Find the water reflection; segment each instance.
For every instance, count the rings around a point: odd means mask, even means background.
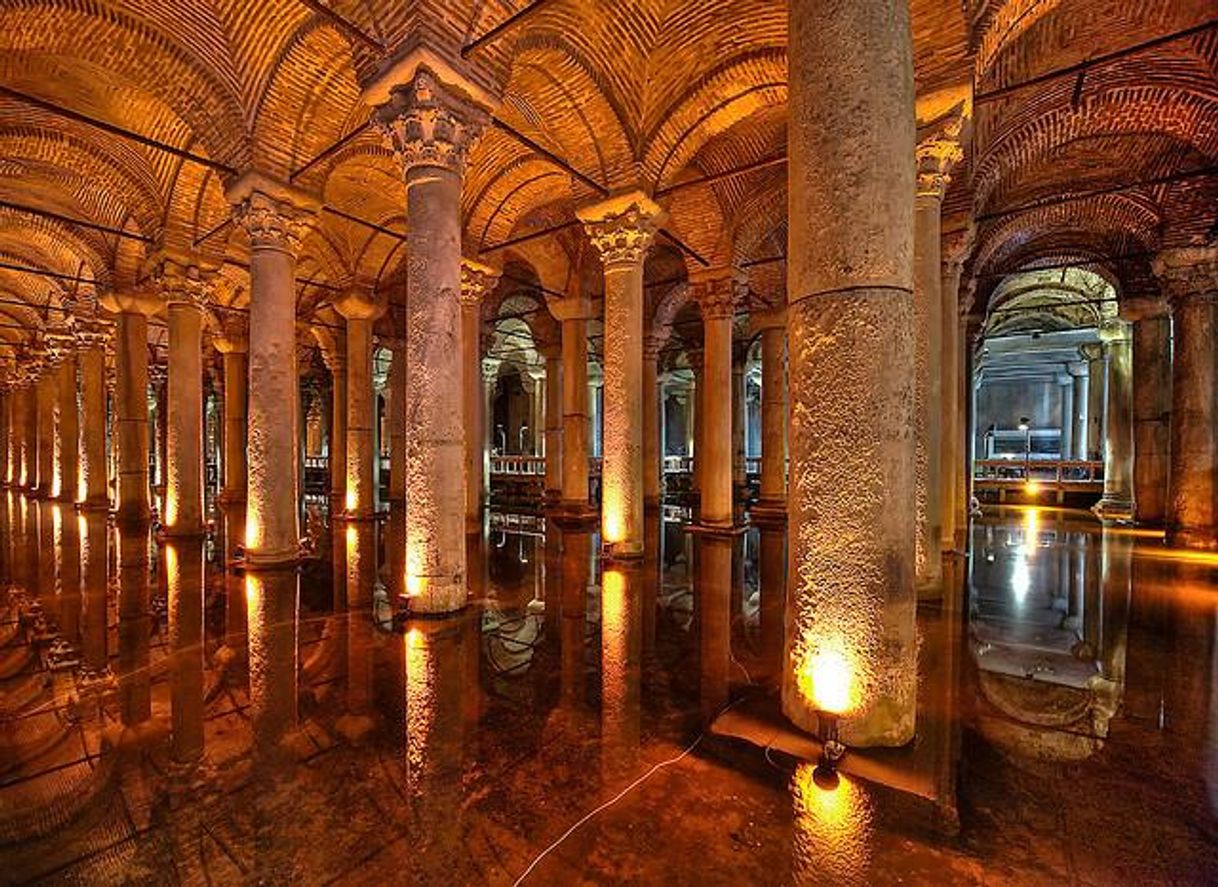
[[[871,884],[873,804],[869,788],[843,773],[834,787],[824,787],[815,780],[813,764],[800,764],[792,777],[790,787],[794,812],[794,824],[792,840],[792,874],[794,883],[803,887],[832,884],[846,886]]]

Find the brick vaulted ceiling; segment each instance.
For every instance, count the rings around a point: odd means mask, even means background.
[[[394,291],[404,260],[404,190],[395,160],[369,127],[360,88],[386,59],[423,40],[452,54],[531,4],[527,0],[2,0],[0,15],[0,339],[18,343],[49,322],[80,287],[119,291],[141,286],[147,254],[160,246],[197,252],[222,267],[229,300],[245,291],[246,246],[222,194],[226,176],[253,167],[318,193],[329,208],[303,248],[299,270],[302,318],[324,311],[332,289],[356,280]],[[784,275],[778,258],[785,246],[786,4],[775,0],[545,0],[514,26],[468,54],[467,65],[503,102],[469,159],[462,202],[466,254],[497,265],[527,266],[550,295],[596,286],[595,261],[571,228],[509,248],[487,248],[572,219],[574,208],[599,194],[571,168],[606,189],[643,187],[668,207],[679,251],[669,243],[648,266],[658,304],[695,264],[753,262],[752,288],[758,301],[781,302]],[[977,98],[965,156],[947,198],[949,216],[978,218],[970,268],[984,299],[1006,272],[1041,263],[1096,260],[1127,288],[1151,286],[1147,254],[1166,244],[1213,237],[1218,176],[1180,175],[1218,165],[1218,27],[1105,61],[1101,57],[1215,19],[1210,0],[912,0],[918,97],[974,92]],[[1082,76],[1039,77],[1098,57]],[[747,164],[758,167],[738,176],[712,178]],[[674,185],[709,176],[714,180],[671,190]]]

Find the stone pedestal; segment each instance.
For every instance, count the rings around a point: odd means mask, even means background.
[[[1218,370],[1215,359],[1215,337],[1218,333],[1218,248],[1190,248],[1165,251],[1156,258],[1153,266],[1170,299],[1173,324],[1172,398],[1170,426],[1169,496],[1166,513],[1168,543],[1179,546],[1206,549],[1218,549],[1218,478],[1214,472],[1218,461],[1218,416],[1214,415],[1218,396]]]
[[[461,270],[461,344],[463,389],[464,461],[466,478],[465,499],[465,533],[481,533],[487,480],[484,474],[488,470],[486,445],[488,427],[493,420],[489,412],[483,384],[481,344],[481,303],[496,287],[499,275],[493,268],[463,258]]]
[[[1133,517],[1133,448],[1132,351],[1129,324],[1121,320],[1113,319],[1104,322],[1100,330],[1107,369],[1106,392],[1106,432],[1104,448],[1104,494],[1095,507],[1096,513],[1105,520],[1127,520]]]
[[[1166,302],[1160,299],[1127,299],[1121,306],[1122,316],[1132,322],[1133,374],[1133,426],[1134,448],[1133,484],[1136,522],[1141,525],[1161,526],[1166,518],[1169,471],[1171,395],[1172,386],[1171,325]]]
[[[817,124],[791,128],[789,150],[788,336],[790,343],[790,422],[791,488],[788,510],[790,540],[782,708],[794,724],[811,732],[818,728],[818,709],[839,712],[841,740],[851,746],[902,745],[913,739],[917,677],[914,580],[914,323],[913,300],[914,87],[908,3],[897,0],[831,4],[791,0],[789,23],[789,102],[791,118]]]
[[[436,71],[416,54],[400,63],[366,91],[364,99],[375,106],[374,122],[391,145],[402,165],[407,195],[408,261],[407,378],[407,592],[411,611],[437,614],[459,610],[467,600],[465,529],[466,493],[465,435],[460,310],[461,276],[461,191],[465,154],[487,120],[488,97],[452,70]]]
[[[613,557],[636,558],[643,554],[644,532],[642,377],[643,341],[643,264],[662,210],[642,193],[632,191],[577,212],[602,260],[605,280],[604,395],[601,520],[603,545]]]
[[[701,466],[699,512],[699,524],[712,529],[730,529],[733,524],[733,403],[732,324],[735,297],[744,287],[744,277],[732,268],[712,270],[691,275],[691,287],[694,299],[700,307],[703,321],[703,369],[697,407],[703,419],[696,457]]]
[[[295,266],[300,245],[318,205],[307,195],[254,174],[246,174],[229,188],[227,198],[236,207],[235,218],[249,236],[250,264],[249,366],[246,531],[246,560],[249,567],[274,567],[295,562],[299,552],[297,444],[300,404],[296,354],[296,305]]]
[[[374,517],[377,480],[377,461],[375,449],[375,419],[372,366],[373,353],[372,336],[373,321],[383,310],[368,290],[353,288],[343,293],[334,305],[346,321],[346,483],[343,502],[345,519],[366,520]]]
[[[239,330],[235,326],[214,342],[222,356],[223,388],[223,483],[221,498],[226,503],[243,503],[246,499],[248,483],[247,459],[246,454],[247,444],[248,384],[248,341],[243,329]]]
[[[763,508],[785,518],[787,492],[786,391],[786,335],[784,314],[763,328],[761,335],[762,380],[761,385],[761,472],[758,508]]]

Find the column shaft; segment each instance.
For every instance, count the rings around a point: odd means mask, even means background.
[[[786,462],[787,456],[786,431],[785,328],[779,325],[764,329],[761,335],[762,360],[761,405],[761,458],[760,503],[773,506],[786,506]]]
[[[100,344],[92,343],[82,348],[79,354],[81,381],[82,435],[81,492],[81,502],[85,508],[106,509],[109,505],[108,476],[106,460],[106,409],[105,354]]]
[[[79,472],[79,419],[77,389],[77,358],[75,353],[65,356],[58,367],[57,390],[57,449],[58,471],[56,497],[67,502],[75,502],[77,497]]]
[[[562,320],[562,380],[563,396],[562,501],[566,510],[582,513],[588,511],[589,426],[588,407],[587,360],[588,354],[586,320],[581,317]]]
[[[919,585],[936,585],[942,577],[941,543],[942,529],[941,510],[942,416],[941,407],[942,315],[940,225],[942,193],[939,175],[920,175],[915,211],[914,272],[915,372],[916,533],[915,538],[916,578]]]
[[[1218,432],[1216,426],[1215,406],[1218,395],[1218,370],[1215,359],[1215,337],[1218,333],[1218,288],[1207,292],[1201,291],[1173,301],[1174,338],[1170,456],[1170,494],[1167,513],[1168,540],[1174,545],[1212,549],[1218,547],[1218,480],[1214,471],[1218,462]]]
[[[405,470],[406,454],[406,386],[407,382],[405,341],[401,341],[393,348],[389,379],[389,423],[390,455],[389,500],[397,506],[403,505],[406,497],[406,474]]]
[[[643,362],[643,389],[642,396],[644,448],[643,461],[645,507],[658,507],[662,491],[661,480],[661,426],[658,369],[658,346],[649,336],[644,345]]]
[[[941,523],[940,548],[945,552],[956,548],[960,491],[964,481],[965,466],[962,451],[964,406],[961,402],[961,355],[958,300],[962,261],[954,255],[943,263],[940,285],[941,308],[940,387],[940,459],[939,514]]]
[[[1167,515],[1168,481],[1170,458],[1170,428],[1172,375],[1170,318],[1164,313],[1141,317],[1133,325],[1133,377],[1134,471],[1133,484],[1136,521],[1140,524],[1161,526]]]
[[[345,357],[334,356],[330,358],[331,384],[331,424],[329,442],[329,464],[331,508],[336,511],[345,508],[348,434],[347,430],[348,410],[348,371],[346,366]]]
[[[37,416],[36,483],[33,494],[39,497],[47,497],[54,494],[56,479],[56,439],[55,418],[57,394],[57,368],[51,367],[44,370],[37,383],[36,390]]]
[[[1092,461],[1105,461],[1105,416],[1107,401],[1106,393],[1107,382],[1106,358],[1100,345],[1082,346],[1088,362],[1087,445],[1087,460]]]
[[[118,316],[117,377],[115,404],[118,458],[118,519],[125,521],[142,521],[150,518],[149,478],[148,370],[147,319],[142,313],[123,312]]]
[[[204,528],[203,495],[202,310],[198,305],[188,302],[172,302],[168,309],[169,324],[168,395],[166,458],[167,478],[164,523],[166,533],[185,536],[202,534]]]
[[[1121,519],[1133,517],[1133,449],[1132,352],[1129,325],[1123,321],[1114,320],[1106,323],[1101,330],[1107,367],[1105,440],[1104,451],[1104,495],[1096,507],[1098,514],[1107,519]]]
[[[247,422],[249,374],[247,352],[242,349],[230,348],[222,353],[224,392],[223,407],[224,471],[223,491],[225,502],[244,502],[247,494],[248,479],[247,464]]]
[[[351,518],[364,519],[373,517],[377,462],[374,444],[374,423],[372,365],[372,319],[364,316],[348,316],[346,322],[346,381],[347,385],[346,458],[346,482],[344,505],[346,515]]]
[[[1074,389],[1072,377],[1066,375],[1058,379],[1059,385],[1061,407],[1059,424],[1060,458],[1068,459],[1073,449],[1074,415]]]
[[[732,321],[734,283],[730,274],[692,281],[696,299],[701,307],[703,326],[703,365],[697,408],[703,419],[696,457],[700,467],[700,492],[699,507],[700,523],[706,527],[725,528],[733,524],[733,408]]]
[[[642,401],[643,265],[640,261],[616,263],[605,267],[605,317],[612,321],[605,324],[604,353],[604,392],[602,428],[602,539],[616,556],[631,557],[642,555],[644,525]]]
[[[1086,460],[1088,456],[1088,418],[1090,379],[1088,367],[1085,362],[1079,372],[1074,375],[1074,405],[1075,415],[1074,448],[1070,458],[1077,460]]]
[[[560,353],[551,353],[546,355],[545,371],[546,375],[545,443],[546,469],[545,491],[547,500],[556,501],[561,498],[562,490],[563,420],[562,385],[562,363]]]
[[[477,289],[472,271],[464,271],[463,290],[461,304],[461,342],[462,354],[464,449],[466,482],[465,493],[465,524],[467,533],[481,531],[485,492],[486,448],[486,427],[490,420],[485,414],[487,401],[483,383],[481,348],[481,292]]]

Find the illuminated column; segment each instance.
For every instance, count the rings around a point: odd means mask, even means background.
[[[465,499],[465,525],[467,533],[481,533],[487,486],[487,427],[493,423],[483,385],[481,345],[481,308],[483,300],[494,290],[498,280],[498,271],[468,259],[461,259],[461,363],[463,386],[464,453],[466,482]]]
[[[585,516],[590,514],[588,497],[589,443],[588,392],[587,378],[588,356],[587,323],[590,307],[586,298],[570,297],[549,303],[562,328],[562,505],[564,510],[573,515]]]
[[[1215,337],[1218,333],[1218,249],[1201,247],[1164,251],[1155,259],[1154,268],[1171,302],[1173,326],[1173,349],[1169,495],[1166,517],[1169,542],[1174,545],[1212,549],[1218,547],[1218,478],[1214,475],[1218,457],[1215,405],[1218,394],[1218,372],[1215,361]]]
[[[696,410],[704,417],[696,456],[700,464],[701,494],[699,505],[699,521],[704,527],[731,528],[733,521],[732,485],[733,477],[733,420],[732,319],[735,299],[744,287],[743,277],[734,269],[726,268],[690,274],[691,295],[700,307],[703,323],[704,363]]]
[[[394,507],[404,507],[406,496],[406,439],[405,435],[406,419],[406,353],[404,340],[398,339],[392,343],[392,354],[389,376],[389,414],[390,468],[388,498]]]
[[[545,495],[549,502],[558,502],[562,495],[562,460],[563,446],[562,371],[561,346],[553,345],[542,347],[540,351],[545,360],[545,428],[544,432],[546,463]]]
[[[590,455],[597,458],[603,457],[604,445],[604,439],[603,417],[601,413],[603,406],[603,395],[604,378],[602,365],[595,361],[590,361],[588,365],[588,383],[589,425],[588,432],[590,444]]]
[[[483,388],[482,393],[483,397],[480,414],[480,426],[483,437],[481,468],[478,476],[482,492],[482,501],[489,503],[491,482],[490,467],[490,457],[495,447],[494,404],[498,382],[498,375],[502,360],[487,357],[480,360],[480,374]]]
[[[941,207],[950,179],[949,170],[963,157],[957,138],[962,121],[956,120],[949,128],[918,145],[916,150],[917,172],[914,238],[915,403],[916,500],[917,514],[915,544],[916,582],[920,585],[938,585],[942,577],[942,490],[943,486],[942,445],[942,347],[943,319],[941,245]]]
[[[779,312],[756,318],[762,327],[761,338],[762,379],[761,384],[761,468],[759,501],[753,512],[762,512],[771,517],[785,519],[787,489],[786,484],[786,385],[785,370],[786,358],[785,313]]]
[[[139,522],[150,520],[148,388],[148,317],[160,310],[160,301],[142,293],[113,294],[114,309],[118,313],[115,400],[115,441],[117,453],[117,519],[126,522]]]
[[[705,412],[700,403],[705,386],[704,367],[704,355],[702,349],[687,352],[687,361],[691,370],[692,380],[692,389],[688,404],[689,411],[692,415],[692,420],[688,424],[692,436],[687,446],[687,453],[692,457],[691,476],[691,489],[694,494],[699,494],[702,487],[703,467],[705,461],[703,447],[703,433]]]
[[[964,530],[959,524],[963,513],[960,504],[966,489],[966,452],[962,443],[967,433],[966,408],[962,394],[965,383],[964,362],[959,314],[959,292],[962,269],[972,245],[973,231],[968,228],[945,236],[941,243],[941,350],[940,365],[942,382],[940,391],[941,453],[940,458],[939,513],[942,524],[941,549],[948,552],[957,548],[957,534]]]
[[[747,496],[746,436],[747,407],[745,371],[746,365],[746,352],[742,349],[738,352],[734,350],[732,369],[731,427],[732,439],[732,472],[733,494],[735,498],[742,500]]]
[[[1055,374],[1055,382],[1058,387],[1060,400],[1059,433],[1061,453],[1061,458],[1066,459],[1073,446],[1073,424],[1072,419],[1074,410],[1073,401],[1073,377],[1066,373]]]
[[[1121,315],[1132,323],[1133,472],[1134,516],[1137,524],[1162,526],[1167,513],[1172,372],[1171,359],[1171,325],[1166,301],[1158,298],[1130,298],[1121,303]]]
[[[1133,517],[1133,482],[1132,350],[1129,323],[1114,318],[1102,322],[1100,331],[1107,368],[1106,401],[1106,431],[1104,439],[1104,492],[1094,511],[1105,520],[1123,520]]]
[[[51,496],[54,484],[55,440],[55,407],[57,396],[57,365],[47,360],[39,376],[35,387],[36,419],[37,434],[35,482],[32,492],[35,497],[44,498]]]
[[[31,373],[27,371],[17,390],[16,413],[17,434],[16,438],[17,464],[15,483],[24,490],[36,484],[36,457],[35,453],[37,441],[36,412],[36,387]]]
[[[346,483],[344,497],[344,516],[349,519],[370,519],[374,516],[377,467],[374,431],[375,414],[373,391],[372,362],[373,358],[372,331],[373,320],[383,311],[370,292],[354,289],[346,291],[334,306],[346,321]]]
[[[644,338],[643,355],[643,390],[642,395],[644,451],[643,457],[644,487],[644,507],[658,507],[661,496],[661,429],[658,369],[659,341],[655,336],[648,335]]]
[[[484,91],[445,65],[442,75],[428,67],[425,49],[398,63],[365,91],[364,99],[376,108],[374,122],[390,142],[403,168],[407,195],[407,277],[408,307],[407,380],[407,583],[413,612],[445,613],[460,609],[466,603],[465,496],[465,439],[462,402],[463,377],[460,316],[461,270],[461,188],[466,153],[488,119],[487,108],[493,103]]]
[[[246,451],[247,447],[248,373],[248,342],[244,322],[236,323],[230,322],[224,326],[223,335],[214,340],[215,347],[221,354],[223,377],[223,487],[221,498],[224,503],[244,503],[247,493],[248,479]]]
[[[0,389],[0,482],[6,485],[12,482],[13,473],[12,468],[13,414],[14,389],[12,385],[12,375],[4,379],[4,387]]]
[[[336,513],[345,508],[347,451],[347,370],[344,346],[337,346],[323,350],[323,358],[331,375],[331,415],[329,439],[329,470],[331,513]]]
[[[77,318],[76,330],[81,391],[81,461],[78,497],[81,509],[96,510],[107,510],[109,506],[108,476],[106,460],[106,422],[105,347],[109,330],[98,320]]]
[[[202,761],[204,750],[204,587],[203,542],[198,539],[178,539],[165,546],[165,575],[168,603],[168,664],[171,710],[171,761],[180,776],[191,771]],[[170,461],[170,481],[173,482],[174,468]],[[171,427],[171,460],[173,456],[173,431]],[[171,366],[171,377],[176,367]]]
[[[533,366],[526,369],[526,374],[533,383],[530,398],[530,435],[532,442],[532,456],[544,456],[544,437],[543,432],[545,420],[545,375],[544,366]]]
[[[1089,369],[1087,361],[1076,361],[1067,366],[1073,378],[1074,392],[1074,449],[1068,458],[1076,460],[1087,460],[1088,415],[1089,399]]]
[[[226,197],[235,208],[235,219],[248,233],[250,248],[249,383],[248,396],[247,441],[246,563],[251,567],[272,566],[294,562],[299,552],[297,453],[296,440],[300,407],[296,354],[296,301],[295,268],[299,246],[318,203],[295,189],[249,172],[229,187]]]
[[[159,270],[159,283],[168,307],[169,342],[166,450],[163,457],[166,470],[165,534],[175,536],[197,536],[204,532],[203,473],[202,328],[209,286],[197,267],[181,264],[171,259],[164,259]]]
[[[642,386],[643,336],[643,272],[645,259],[661,209],[642,193],[632,192],[577,211],[604,265],[604,414],[602,422],[602,539],[607,551],[618,557],[639,557],[643,554],[644,530]],[[730,320],[728,369],[730,375]]]
[[[917,679],[914,580],[914,332],[913,287],[914,99],[909,7],[903,0],[826,4],[809,0],[791,0],[789,23],[789,103],[792,119],[817,121],[817,125],[792,127],[789,146],[788,337],[791,343],[789,440],[791,463],[786,663],[782,687],[782,711],[801,729],[817,728],[817,709],[841,712],[841,739],[850,746],[901,745],[913,738]]]
[[[1087,432],[1087,460],[1092,461],[1104,461],[1104,431],[1106,423],[1106,359],[1102,345],[1098,343],[1091,343],[1080,347],[1080,351],[1086,359],[1088,367]]]
[[[58,468],[54,492],[56,498],[68,502],[76,502],[78,489],[79,451],[79,419],[77,389],[77,357],[75,353],[64,353],[57,369],[57,456]]]

